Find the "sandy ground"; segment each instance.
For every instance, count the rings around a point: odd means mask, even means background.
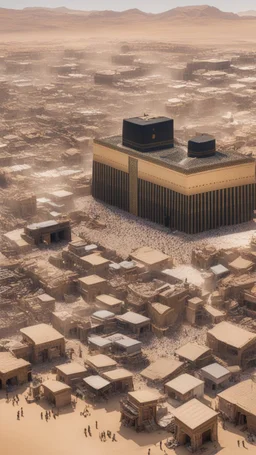
[[[11,402],[6,403],[4,391],[0,395],[0,413],[1,417],[0,434],[0,454],[39,455],[67,455],[72,453],[78,455],[93,453],[94,455],[109,454],[148,454],[148,448],[151,448],[151,455],[159,455],[165,452],[160,450],[159,444],[160,440],[165,441],[168,435],[166,432],[160,431],[151,434],[145,433],[137,433],[125,427],[120,427],[119,398],[113,398],[106,404],[102,404],[91,409],[91,415],[86,418],[80,416],[80,412],[84,410],[84,403],[79,399],[75,411],[68,407],[63,409],[56,421],[52,418],[47,422],[41,420],[40,413],[50,408],[45,400],[37,404],[27,404],[24,397],[24,388],[23,394],[20,398],[19,406],[13,406]],[[206,455],[216,453],[223,455],[235,455],[244,451],[242,447],[238,448],[237,440],[243,441],[245,435],[230,424],[225,431],[219,426],[219,446],[209,444],[203,453]],[[113,431],[116,435],[117,442],[108,441],[104,443],[99,440],[99,431]],[[247,455],[256,453],[256,446],[246,443]],[[85,438],[83,431],[90,424],[92,431],[92,437]],[[17,412],[22,405],[24,412],[24,417],[17,421]],[[179,455],[184,455],[190,453],[184,448],[180,447],[175,451]],[[174,454],[173,450],[166,449],[163,443],[164,448],[168,454]],[[98,425],[98,430],[94,427],[97,419]]]
[[[248,246],[252,236],[256,229],[256,225],[254,221],[235,226],[226,227],[194,235],[187,235],[177,231],[173,232],[167,229],[150,222],[135,217],[112,207],[105,205],[94,200],[90,197],[84,197],[79,199],[76,203],[78,209],[84,210],[92,216],[98,217],[107,227],[102,230],[93,230],[89,229],[82,223],[74,229],[76,234],[83,236],[93,242],[98,242],[103,246],[116,251],[120,256],[125,258],[135,249],[146,245],[160,250],[163,252],[172,256],[176,264],[191,263],[191,255],[193,249],[211,245],[217,248],[222,248],[243,247]]]

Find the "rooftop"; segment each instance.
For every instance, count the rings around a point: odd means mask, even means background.
[[[94,312],[92,316],[100,319],[111,319],[115,317],[115,314],[109,311],[105,310],[102,310]]]
[[[137,401],[138,403],[143,404],[149,403],[153,401],[158,401],[160,397],[161,396],[157,393],[159,392],[153,392],[145,390],[137,390],[139,391],[129,392],[128,391],[128,396],[129,396]]]
[[[6,374],[20,368],[26,367],[30,365],[30,363],[22,359],[18,359],[8,352],[0,352],[0,374]]]
[[[91,265],[92,266],[96,266],[106,264],[110,262],[110,261],[104,258],[99,254],[98,253],[94,253],[80,258],[82,261],[87,263]]]
[[[247,380],[239,383],[227,389],[219,394],[217,395],[220,397],[231,403],[236,405],[250,413],[256,416],[256,383],[251,379]]]
[[[92,356],[88,356],[86,362],[88,365],[93,366],[97,368],[101,368],[112,367],[116,366],[117,364],[113,359],[108,356],[101,354],[97,354],[99,355]]]
[[[146,246],[147,247],[142,247],[138,249],[131,253],[131,257],[136,260],[144,263],[148,265],[152,265],[169,259],[171,258],[160,251]]]
[[[159,381],[163,380],[173,373],[181,368],[184,364],[184,363],[179,361],[175,359],[165,358],[161,358],[151,364],[145,369],[141,372],[141,376],[152,381]]]
[[[240,256],[241,257],[239,257],[229,264],[229,266],[238,270],[246,270],[252,267],[253,266],[253,262],[245,259]]]
[[[53,393],[57,393],[62,392],[67,390],[71,390],[71,388],[67,385],[66,384],[59,381],[53,380],[47,380],[41,384],[43,385],[41,386],[45,387]]]
[[[92,336],[88,338],[89,343],[93,343],[95,345],[99,347],[107,347],[111,346],[111,341],[110,341],[106,338],[105,338],[98,336]]]
[[[121,347],[128,348],[134,346],[142,347],[142,343],[139,341],[135,339],[128,337],[124,337],[120,339],[114,341],[115,344],[116,342],[116,345],[123,346]]]
[[[229,273],[229,270],[227,268],[220,264],[217,265],[210,268],[210,269],[216,276],[221,275],[227,273]]]
[[[230,371],[221,365],[217,363],[214,363],[202,368],[201,371],[206,373],[216,379],[219,379],[227,375],[228,374],[230,374]]]
[[[133,377],[133,373],[123,368],[119,368],[114,370],[113,370],[103,373],[104,378],[105,378],[111,382],[129,378],[131,378]]]
[[[204,281],[201,272],[192,266],[190,265],[179,265],[179,266],[172,269],[167,269],[162,271],[162,275],[169,276],[175,279],[184,282],[186,279],[188,283],[196,286],[203,287]]]
[[[52,342],[57,340],[64,339],[64,336],[62,335],[56,330],[52,327],[46,324],[39,324],[32,326],[21,329],[20,332],[29,338],[34,344],[38,345],[49,342]]]
[[[170,121],[170,118],[161,116],[154,117],[146,116],[145,114],[145,116],[129,118],[127,120],[135,124],[142,126],[150,125],[154,125],[157,123],[161,123],[166,121]]]
[[[181,357],[190,361],[195,361],[205,354],[210,353],[210,349],[208,347],[199,345],[198,344],[190,342],[176,350],[175,353],[176,354]]]
[[[140,152],[124,146],[122,144],[122,136],[115,136],[96,140],[95,143],[114,149],[126,154],[169,168],[181,173],[190,174],[210,169],[222,168],[224,166],[230,166],[245,163],[254,162],[253,158],[244,156],[233,152],[220,152],[216,151],[215,155],[201,158],[192,158],[187,156],[187,147],[177,146],[169,149],[152,152]]]
[[[100,390],[110,385],[110,382],[103,378],[97,375],[93,375],[83,379],[84,382],[92,388],[96,390]]]
[[[80,277],[78,281],[83,283],[84,284],[89,285],[93,285],[98,284],[104,282],[106,282],[106,280],[97,275],[91,275],[81,278]]]
[[[192,390],[200,385],[204,384],[205,383],[201,380],[191,375],[187,374],[183,374],[166,383],[165,386],[166,386],[173,389],[179,393],[184,394],[185,394]]]
[[[54,298],[49,295],[45,293],[43,294],[42,294],[36,297],[41,301],[44,302],[51,302],[56,299],[54,299]]]
[[[68,363],[56,366],[57,371],[58,370],[65,375],[71,375],[83,373],[86,373],[87,370],[81,365],[75,362],[70,362],[72,363]]]
[[[253,333],[236,326],[225,321],[223,321],[215,326],[215,327],[209,330],[208,333],[213,336],[220,341],[233,347],[238,348],[242,348],[254,340],[256,343],[256,334]]]
[[[183,423],[192,430],[194,430],[200,426],[207,422],[219,414],[209,407],[203,404],[196,399],[192,399],[178,408],[173,410],[173,413],[176,418]]]
[[[28,229],[31,230],[36,230],[45,228],[55,226],[59,225],[58,224],[58,222],[53,220],[50,220],[42,222],[38,223],[35,223],[27,226]]]
[[[109,306],[114,306],[119,304],[123,302],[122,301],[112,296],[104,294],[103,294],[96,297],[96,300],[105,304]]]
[[[146,323],[150,322],[150,319],[137,313],[132,312],[128,312],[123,315],[118,316],[118,320],[119,319],[124,322],[130,323],[136,325],[143,324],[141,323]]]

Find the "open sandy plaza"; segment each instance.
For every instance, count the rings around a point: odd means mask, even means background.
[[[94,407],[90,407],[90,416],[85,418],[79,414],[84,410],[86,403],[78,398],[75,410],[70,406],[62,409],[55,420],[52,416],[49,421],[41,420],[41,412],[51,409],[47,402],[43,400],[37,404],[27,404],[25,398],[27,392],[24,388],[17,390],[20,398],[19,405],[12,406],[12,400],[7,403],[4,391],[0,395],[0,413],[1,417],[0,434],[0,454],[12,455],[16,454],[23,455],[60,455],[74,454],[78,455],[87,454],[103,455],[114,454],[147,454],[150,447],[152,455],[157,455],[162,453],[184,455],[189,453],[185,447],[179,447],[175,451],[167,449],[164,443],[172,435],[164,431],[157,431],[153,433],[138,433],[120,425],[119,397],[112,397],[107,403],[101,402]],[[247,450],[247,455],[256,453],[256,446],[245,442],[246,450],[242,445],[245,433],[240,433],[232,424],[227,424],[225,431],[219,424],[219,445],[210,444],[197,453],[229,455],[237,454]],[[100,442],[99,433],[108,430],[116,434],[117,443],[107,438],[107,442]],[[91,426],[92,437],[85,437],[83,429]],[[22,406],[24,411],[24,417],[17,421],[17,412]],[[163,441],[163,451],[160,450],[160,441]],[[97,420],[99,429],[94,428]],[[238,438],[241,442],[239,448],[237,443]]]

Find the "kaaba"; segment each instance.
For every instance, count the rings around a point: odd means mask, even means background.
[[[216,151],[216,142],[214,137],[209,135],[203,134],[195,137],[188,141],[188,156],[191,157],[200,158],[209,157],[214,155]]]
[[[123,146],[142,152],[149,152],[159,150],[168,149],[173,147],[174,131],[174,123],[172,119],[165,117],[151,117],[146,116],[142,117],[137,117],[123,120]]]

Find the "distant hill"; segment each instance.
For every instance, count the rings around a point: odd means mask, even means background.
[[[146,13],[136,8],[118,12],[109,10],[103,11],[85,11],[73,10],[65,7],[55,8],[48,8],[32,7],[21,10],[9,9],[0,8],[0,20],[1,22],[0,33],[26,32],[53,31],[51,32],[73,31],[77,32],[91,30],[102,30],[110,27],[124,27],[128,30],[133,25],[139,28],[142,24],[149,29],[153,24],[161,30],[163,25],[168,27],[169,22],[174,22],[190,26],[197,25],[213,24],[217,21],[233,23],[231,21],[238,21],[243,22],[250,19],[249,17],[245,18],[232,13],[224,12],[214,7],[205,5],[201,6],[179,7],[159,14]]]
[[[182,18],[193,18],[224,19],[239,19],[238,15],[231,13],[222,11],[217,8],[206,5],[199,5],[201,6],[182,7],[178,7],[170,10],[159,15],[160,17],[165,18],[177,17]]]
[[[246,17],[250,16],[251,17],[256,17],[256,10],[251,10],[247,11],[238,13],[239,16],[242,17]]]
[[[31,7],[24,8],[22,11],[33,12],[51,12],[54,14],[58,14],[65,13],[63,14],[82,15],[93,18],[122,18],[137,17],[153,19],[157,19],[162,18],[162,19],[177,18],[204,18],[237,19],[238,15],[221,11],[217,8],[206,5],[199,5],[201,6],[179,7],[175,8],[162,13],[154,14],[150,13],[146,13],[136,8],[123,11],[104,10],[102,11],[86,11],[74,10],[64,7],[53,8]]]

